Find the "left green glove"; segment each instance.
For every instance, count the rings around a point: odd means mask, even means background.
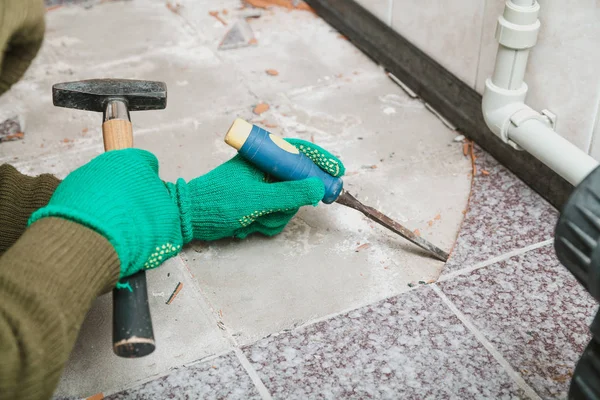
[[[68,175],[59,185],[47,206],[35,212],[29,220],[29,225],[43,217],[59,217],[80,223],[100,233],[110,241],[118,255],[121,263],[121,278],[131,275],[144,268],[156,267],[179,252],[183,243],[178,209],[165,185],[158,176],[158,161],[155,156],[146,151],[135,149],[126,149],[106,152]]]

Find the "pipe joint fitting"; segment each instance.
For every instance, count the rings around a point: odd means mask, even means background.
[[[515,127],[519,127],[524,123],[532,119],[537,120],[543,123],[552,129],[552,125],[547,116],[540,113],[534,110],[523,103],[523,107],[516,112],[510,116],[510,121]]]
[[[495,36],[499,43],[505,47],[517,50],[522,50],[532,48],[536,43],[541,23],[538,18],[540,7],[537,1],[531,6],[520,6],[515,4],[510,0],[508,0],[505,7],[504,14],[498,18],[498,23],[496,29]]]

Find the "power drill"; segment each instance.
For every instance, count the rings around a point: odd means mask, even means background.
[[[577,186],[564,207],[556,228],[554,246],[558,259],[575,277],[596,300],[600,302],[600,166],[594,170]],[[569,389],[569,399],[589,399],[600,400],[600,312],[595,316],[590,328],[592,337],[576,366]]]

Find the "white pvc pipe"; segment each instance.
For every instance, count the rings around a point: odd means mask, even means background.
[[[499,45],[496,60],[496,64],[492,78],[492,82],[498,87],[503,89],[516,90],[520,89],[523,83],[529,54],[529,49],[518,50],[512,49]]]
[[[511,124],[508,134],[509,138],[550,168],[556,172],[566,180],[575,186],[579,184],[588,174],[598,166],[598,162],[567,140],[562,137],[541,121],[533,119],[524,122],[517,127]]]

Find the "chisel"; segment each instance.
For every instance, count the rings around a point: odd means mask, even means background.
[[[322,200],[324,204],[338,203],[357,210],[372,220],[396,233],[425,250],[435,258],[444,262],[448,260],[449,255],[441,249],[418,236],[397,222],[371,207],[364,205],[349,193],[343,189],[343,180],[332,176],[322,170],[308,157],[298,150],[295,146],[259,127],[238,118],[233,123],[226,135],[225,142],[237,150],[240,155],[263,172],[281,180],[300,180],[312,177],[319,177],[325,186],[325,194]]]

